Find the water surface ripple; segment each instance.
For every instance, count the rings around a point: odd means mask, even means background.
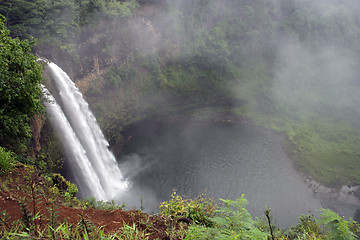
[[[156,203],[147,203],[146,192],[143,197],[144,205],[154,211],[160,201],[168,200],[174,188],[181,194],[191,197],[195,197],[206,190],[208,196],[217,199],[222,198],[235,199],[243,193],[249,202],[248,209],[253,216],[262,216],[266,206],[270,207],[277,224],[283,226],[296,225],[301,214],[316,214],[315,210],[323,207],[324,199],[317,198],[309,187],[304,183],[303,178],[294,168],[292,161],[283,150],[281,142],[281,137],[262,128],[246,123],[234,125],[235,124],[193,124],[173,126],[165,126],[154,124],[143,124],[129,130],[126,134],[133,136],[124,149],[124,157],[119,161],[127,164],[136,162],[137,174],[130,170],[127,174],[133,173],[132,178],[134,189],[138,188],[153,193]]]

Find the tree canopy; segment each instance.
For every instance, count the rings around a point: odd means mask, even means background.
[[[30,52],[35,43],[34,41],[14,39],[10,37],[10,31],[4,26],[5,17],[0,14],[0,145],[11,147],[18,151],[22,150],[21,147],[31,136],[31,131],[29,125],[29,121],[30,117],[37,113],[42,109],[41,100],[41,90],[39,86],[42,78],[42,71],[41,67],[36,61],[37,58]]]

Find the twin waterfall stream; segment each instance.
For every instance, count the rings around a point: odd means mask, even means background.
[[[74,177],[79,189],[81,193],[87,197],[94,197],[98,200],[108,201],[116,198],[128,188],[128,182],[124,179],[114,156],[108,149],[109,145],[104,136],[94,116],[90,110],[87,103],[74,83],[64,71],[54,63],[49,63],[47,67],[49,68],[56,88],[59,94],[59,100],[55,99],[43,85],[42,88],[46,99],[44,103],[47,111],[51,118],[52,124],[57,131],[69,162],[69,169]]]

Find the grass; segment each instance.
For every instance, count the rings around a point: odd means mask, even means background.
[[[276,133],[284,135],[287,140],[284,145],[288,153],[294,159],[297,168],[305,174],[310,176],[314,179],[329,187],[339,187],[346,184],[360,184],[360,150],[359,146],[360,142],[360,130],[349,116],[342,115],[341,103],[322,94],[322,86],[308,86],[308,82],[312,83],[312,79],[308,79],[304,82],[301,78],[298,82],[292,83],[297,86],[292,93],[299,97],[299,100],[294,100],[290,95],[289,102],[278,100],[271,91],[272,88],[271,83],[275,81],[262,74],[261,66],[254,69],[242,70],[238,72],[236,78],[241,79],[238,84],[233,84],[231,94],[246,99],[248,104],[232,110],[234,114],[246,117],[252,120],[258,125],[271,129]],[[353,106],[352,111],[356,111],[356,106]]]
[[[14,161],[15,154],[7,149],[0,146],[0,175],[6,174],[7,173],[13,168],[15,164],[15,159]]]
[[[360,184],[360,178],[359,174],[360,168],[360,148],[358,147],[360,142],[360,130],[345,120],[340,120],[335,116],[328,115],[324,116],[314,113],[311,117],[304,119],[298,119],[294,113],[285,112],[285,114],[279,111],[272,114],[267,114],[254,110],[256,107],[254,102],[250,102],[245,106],[232,110],[235,114],[247,117],[251,119],[257,124],[273,130],[276,133],[283,134],[286,138],[285,146],[289,154],[295,161],[297,168],[306,174],[325,185],[332,187],[339,187],[345,184]]]

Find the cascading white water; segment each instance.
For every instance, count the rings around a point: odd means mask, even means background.
[[[77,176],[76,179],[80,184],[79,187],[83,189],[83,191],[89,191],[91,195],[98,199],[105,199],[106,195],[95,172],[86,156],[85,151],[78,139],[69,122],[57,102],[44,86],[42,86],[43,94],[46,95],[46,101],[43,102],[59,135],[66,151],[66,155],[71,156],[74,170],[76,172],[82,176]],[[81,179],[85,179],[87,176],[94,176],[85,181],[81,181]]]
[[[45,103],[47,111],[50,115],[54,125],[58,128],[61,139],[70,161],[71,169],[81,190],[85,192],[87,196],[93,196],[98,200],[111,200],[123,192],[128,186],[127,181],[123,178],[115,158],[108,148],[109,145],[97,123],[96,119],[90,110],[87,103],[74,83],[64,71],[54,63],[49,63],[48,67],[53,75],[53,79],[60,97],[61,107],[56,102],[52,96],[49,97],[50,101]],[[46,94],[47,89],[43,88]]]

